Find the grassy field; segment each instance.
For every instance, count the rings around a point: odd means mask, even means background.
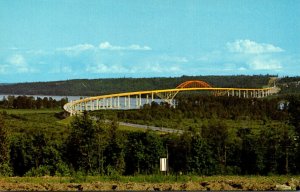
[[[300,176],[185,176],[177,176],[160,174],[158,175],[154,175],[120,176],[116,177],[116,176],[91,176],[85,177],[83,176],[67,177],[4,177],[0,178],[0,190],[17,190],[21,191],[28,190],[38,190],[42,191],[49,190],[75,190],[80,188],[83,190],[103,190],[103,191],[115,189],[120,190],[179,190],[284,190],[299,190],[300,184]]]
[[[74,117],[68,117],[61,120],[57,114],[64,111],[57,109],[38,109],[40,110],[32,109],[0,109],[0,113],[5,114],[5,119],[6,125],[10,130],[10,131],[14,133],[31,132],[37,131],[52,132],[58,134],[63,134],[67,128],[70,124]],[[129,131],[145,131],[145,130],[132,127],[121,125],[119,127],[120,130]]]
[[[58,113],[64,111],[60,109],[3,109],[1,110],[0,108],[0,111],[5,112],[8,114],[19,114],[17,115],[24,114],[34,114],[41,113],[39,114],[52,113]]]

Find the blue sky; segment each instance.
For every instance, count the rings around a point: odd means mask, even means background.
[[[282,76],[291,76],[300,75],[300,0],[172,0],[40,0],[0,0],[0,83],[62,80],[84,78],[153,77],[192,75],[203,75],[272,74]]]

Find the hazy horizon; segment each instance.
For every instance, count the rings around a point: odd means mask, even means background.
[[[300,76],[300,1],[294,0],[283,1],[277,0],[230,0],[226,1],[208,0],[191,0],[187,1],[173,0],[160,1],[130,0],[126,1],[118,0],[107,1],[103,0],[53,0],[49,1],[31,0],[18,1],[14,0],[0,0],[0,83],[61,81],[75,79],[122,78],[178,77],[184,75],[191,76],[204,75],[263,75],[272,74],[280,76]]]

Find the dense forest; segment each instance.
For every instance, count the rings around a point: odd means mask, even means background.
[[[0,175],[30,176],[79,174],[88,175],[108,175],[112,176],[159,173],[159,158],[169,156],[169,174],[195,174],[202,175],[225,174],[237,174],[241,175],[252,174],[266,175],[271,174],[300,174],[300,98],[296,96],[291,96],[261,99],[242,99],[231,97],[182,96],[179,100],[176,108],[171,107],[165,103],[144,106],[142,110],[130,111],[110,111],[98,113],[87,113],[73,118],[69,126],[65,127],[58,123],[55,114],[42,114],[14,115],[4,110],[0,116]],[[158,119],[162,122],[177,122],[178,126],[175,128],[185,130],[183,134],[161,134],[151,131],[142,132],[120,130],[117,122],[123,120],[131,121],[135,119],[146,122]],[[188,122],[191,126],[184,127],[180,122]],[[26,129],[21,127],[31,123],[30,128]],[[238,121],[248,122],[235,126]],[[36,130],[31,128],[36,126]]]
[[[24,83],[8,84],[0,85],[0,94],[33,95],[50,95],[73,96],[90,96],[115,93],[145,90],[164,89],[174,88],[183,82],[190,80],[202,80],[207,82],[214,87],[236,87],[259,88],[267,85],[271,76],[269,75],[248,76],[240,75],[238,76],[185,76],[179,77],[159,78],[127,78],[105,79],[83,79],[63,81],[49,82]]]
[[[60,100],[56,100],[51,97],[48,98],[48,97],[41,98],[41,97],[34,98],[33,96],[9,96],[5,97],[5,95],[0,102],[0,108],[9,109],[49,109],[60,108],[62,109],[64,105],[68,102],[68,98],[63,98]]]
[[[277,76],[265,75],[255,75],[251,76],[241,75],[235,76],[191,76],[171,77],[165,78],[161,77],[153,78],[125,78],[103,79],[82,79],[62,81],[48,82],[17,83],[13,84],[0,84],[0,94],[17,95],[49,95],[72,96],[90,96],[107,94],[125,92],[145,90],[164,89],[174,88],[183,82],[190,80],[202,80],[207,82],[214,87],[227,87],[260,88],[264,86],[273,86],[275,83],[270,81],[271,77],[276,77],[275,84],[281,88],[281,94],[285,94],[300,93],[300,77],[288,77],[278,78]]]

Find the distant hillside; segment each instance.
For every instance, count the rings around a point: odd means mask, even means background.
[[[202,80],[207,82],[214,87],[234,87],[259,88],[268,85],[271,75],[262,75],[248,76],[240,75],[238,76],[187,76],[177,77],[161,78],[163,77],[155,78],[125,78],[103,79],[82,79],[62,81],[48,82],[21,83],[13,84],[0,84],[0,94],[41,95],[57,95],[68,96],[72,95],[77,96],[89,96],[124,92],[144,90],[174,88],[181,83],[188,80]]]
[[[300,94],[300,76],[296,77],[288,77],[280,78],[276,83],[277,86],[281,88],[280,94]]]

